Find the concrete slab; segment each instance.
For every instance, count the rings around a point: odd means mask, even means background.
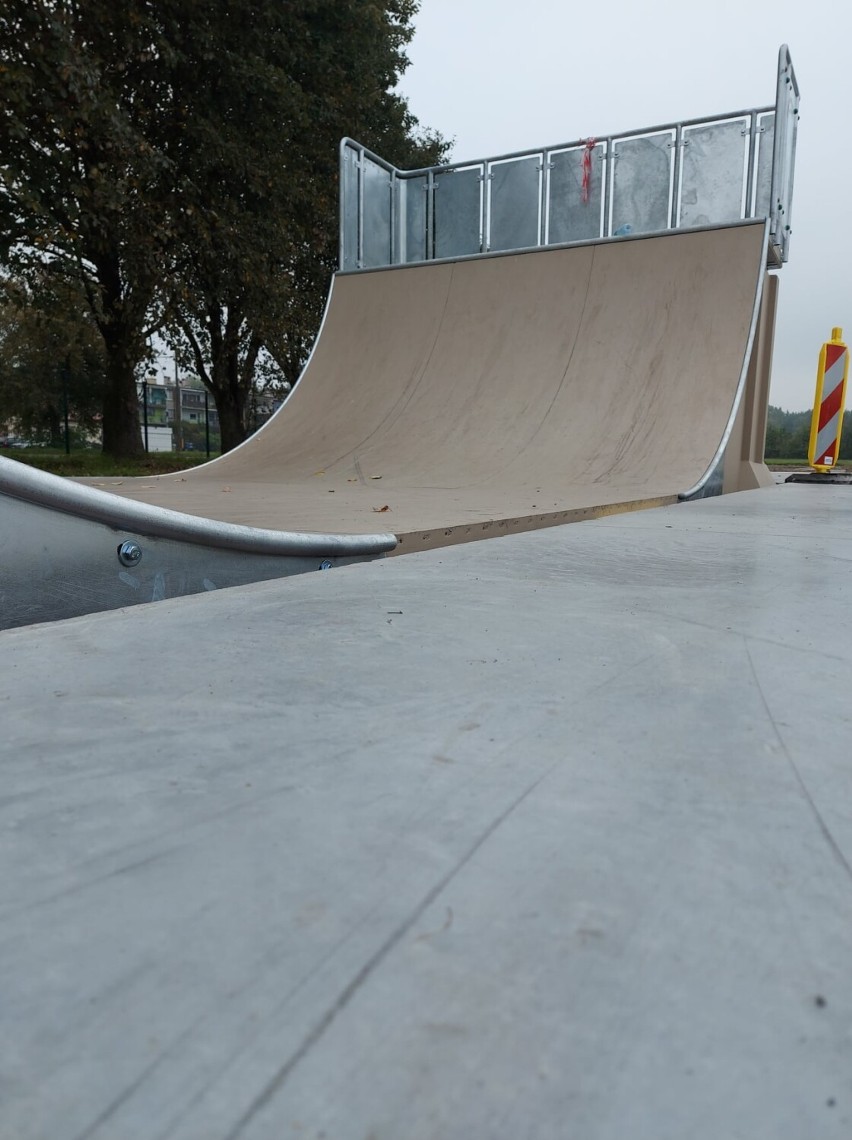
[[[852,1123],[852,747],[852,491],[789,485],[2,633],[3,795],[0,835],[0,1135],[18,1140],[235,1140],[518,1137],[793,1140],[848,1137]]]

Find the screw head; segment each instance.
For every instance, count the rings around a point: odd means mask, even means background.
[[[142,557],[142,549],[137,543],[130,541],[124,541],[117,549],[118,560],[124,567],[134,567],[139,563]]]

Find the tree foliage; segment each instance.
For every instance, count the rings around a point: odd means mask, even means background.
[[[418,142],[415,121],[393,88],[404,67],[416,0],[62,0],[5,0],[0,13],[0,258],[21,274],[37,275],[52,263],[79,282],[103,342],[107,377],[104,405],[104,450],[113,454],[131,454],[140,448],[135,382],[151,330],[168,323],[216,398],[227,446],[243,436],[243,409],[263,347],[289,372],[304,356],[333,264],[338,137],[353,133],[402,165],[410,158],[437,160],[444,146],[437,137]]]
[[[179,5],[89,0],[5,0],[0,15],[0,151],[3,179],[0,191],[0,228],[6,261],[31,276],[56,263],[79,282],[104,345],[108,380],[103,409],[104,449],[116,455],[140,450],[134,371],[146,352],[146,321],[169,265],[169,245],[172,235],[173,161],[170,156],[169,78],[177,64],[160,16]]]
[[[66,409],[78,428],[88,432],[96,427],[103,401],[106,373],[102,341],[91,319],[85,299],[72,284],[47,278],[40,280],[37,291],[23,281],[5,280],[0,297],[0,425],[11,425],[17,434],[58,445],[62,436]]]
[[[768,410],[766,439],[764,452],[766,460],[779,459],[806,459],[808,451],[812,416],[812,411],[791,412],[771,405]],[[845,411],[843,419],[840,452],[838,458],[843,461],[852,460],[852,411]]]
[[[391,90],[407,62],[402,48],[412,34],[410,20],[417,6],[409,0],[358,0],[345,4],[302,0],[284,7],[278,3],[259,4],[250,28],[234,21],[231,6],[213,7],[207,45],[195,43],[196,63],[182,72],[180,100],[200,109],[188,122],[183,136],[180,235],[183,258],[170,323],[173,341],[216,398],[225,450],[244,439],[249,396],[261,359],[266,361],[265,377],[295,383],[318,325],[331,274],[336,266],[338,142],[343,134],[353,133],[403,159],[437,160],[445,147],[437,136],[420,140],[406,104]]]

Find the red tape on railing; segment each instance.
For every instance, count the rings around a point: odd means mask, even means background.
[[[582,182],[581,199],[584,203],[588,203],[590,195],[592,168],[592,154],[596,145],[596,138],[588,138],[585,143],[582,160]]]

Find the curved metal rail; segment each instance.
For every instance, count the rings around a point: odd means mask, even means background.
[[[728,420],[718,447],[704,474],[693,487],[679,493],[678,497],[681,502],[704,497],[709,494],[717,494],[721,492],[722,472],[728,447],[740,409],[745,391],[751,358],[760,314],[765,282],[765,277],[760,277],[758,283],[749,329],[746,348],[741,371]],[[770,222],[767,218],[764,224],[763,259],[765,263],[770,241]]]
[[[129,530],[149,536],[219,549],[271,556],[340,557],[375,556],[394,549],[398,543],[396,535],[388,533],[366,535],[306,533],[270,530],[232,524],[139,503],[69,481],[18,462],[0,457],[0,494],[109,526],[117,530]]]

